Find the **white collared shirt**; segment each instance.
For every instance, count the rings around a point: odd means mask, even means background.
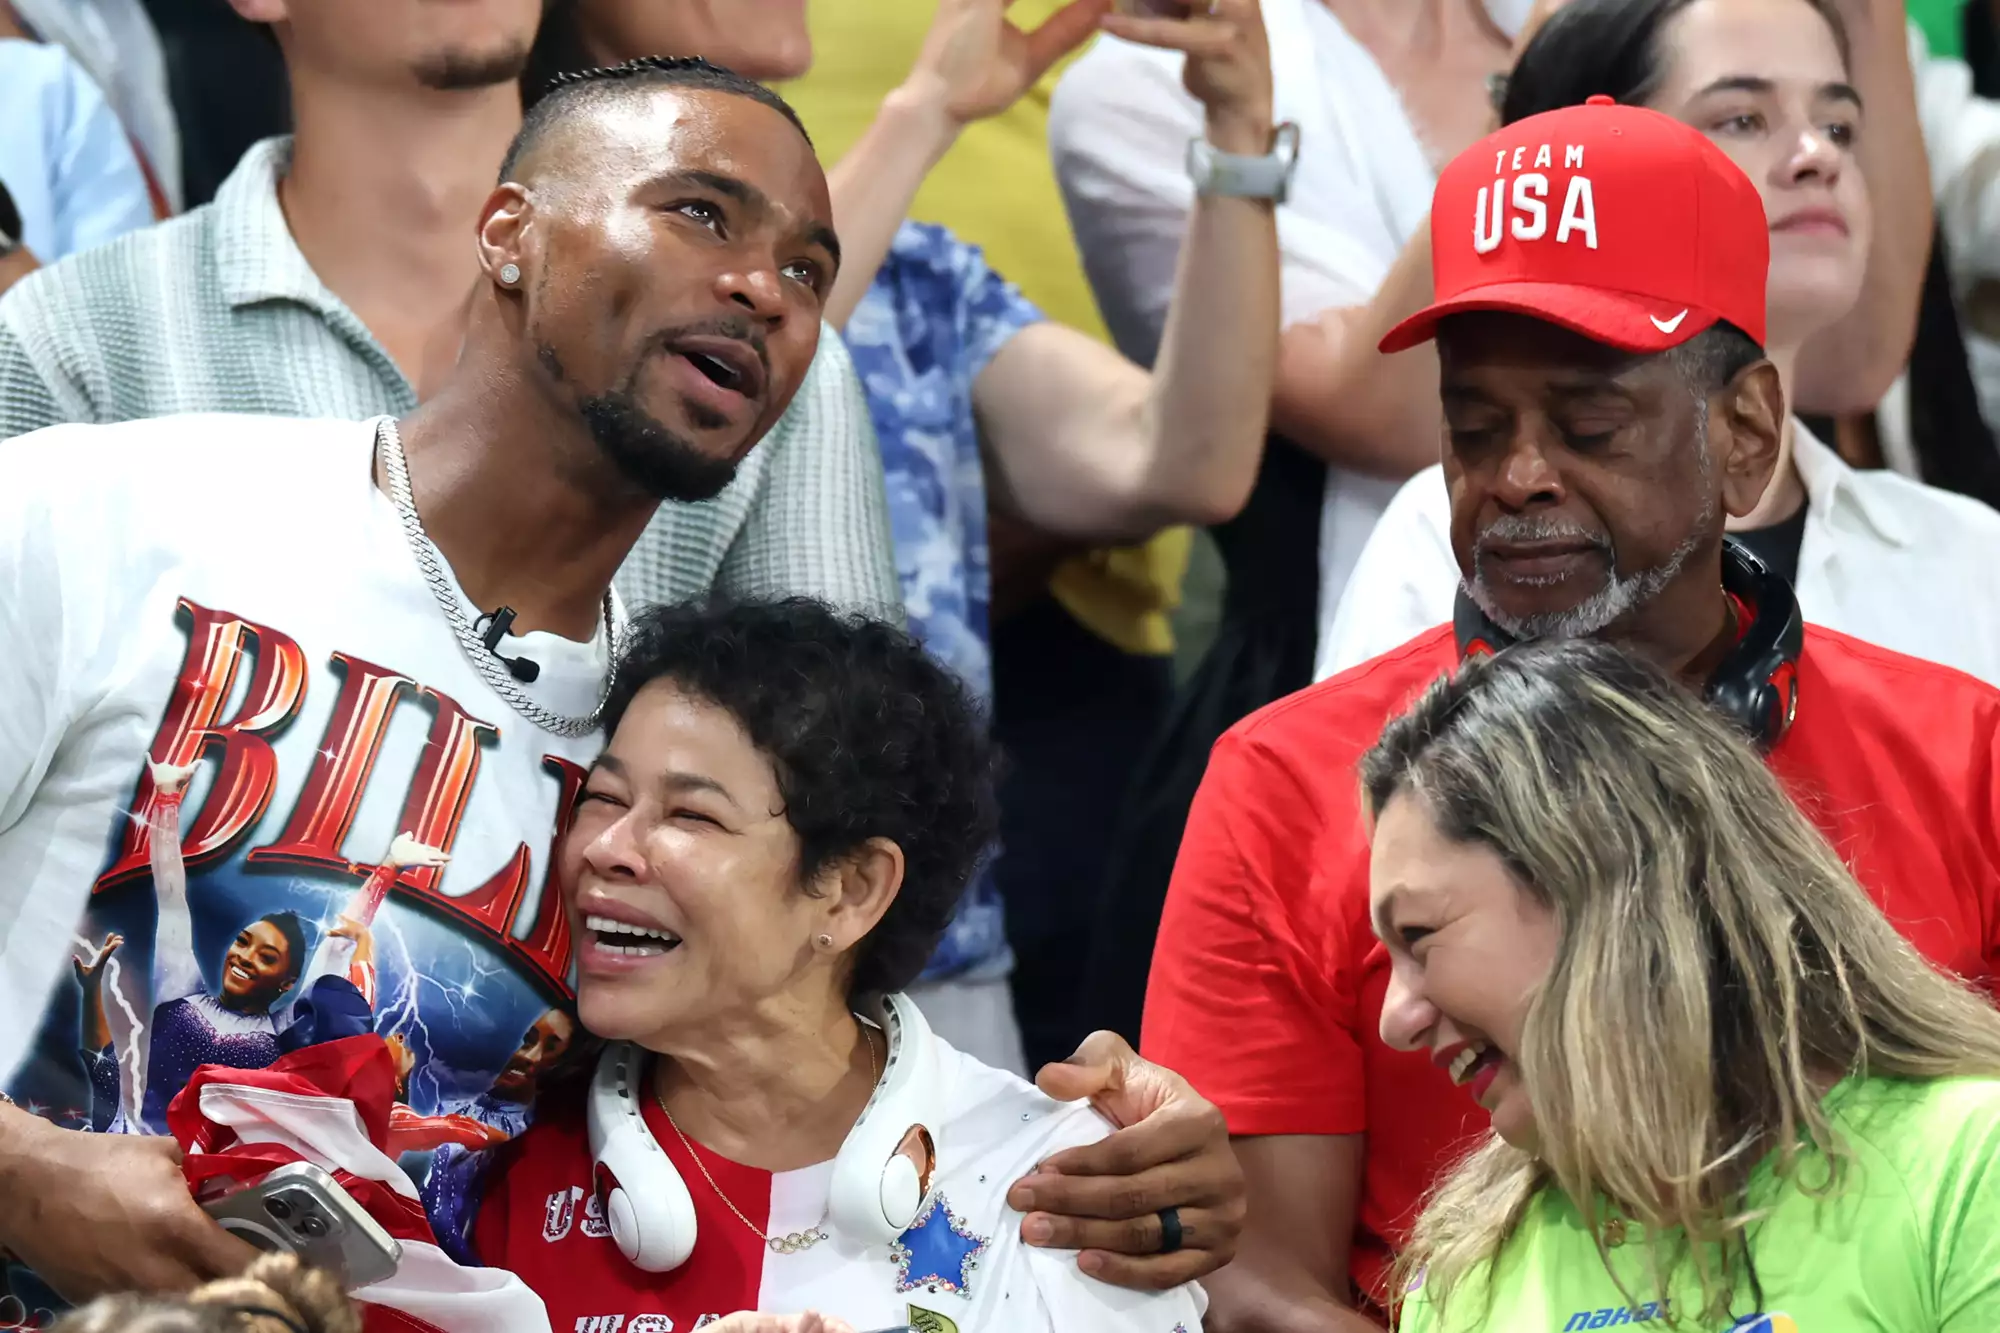
[[[1854,470],[1794,419],[1793,460],[1809,497],[1795,592],[1805,620],[1905,653],[1965,671],[1990,683],[2000,684],[2000,514],[1980,503],[1882,470]],[[1320,680],[1388,651],[1426,629],[1450,621],[1461,574],[1450,544],[1449,500],[1441,466],[1433,466],[1408,481],[1386,509],[1355,567],[1346,595],[1331,618],[1322,613],[1315,677]]]

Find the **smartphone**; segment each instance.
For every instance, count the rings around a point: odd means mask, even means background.
[[[1114,8],[1120,13],[1137,17],[1179,19],[1189,17],[1194,8],[1192,0],[1116,0]]]
[[[327,1171],[308,1163],[294,1163],[244,1181],[219,1180],[197,1197],[198,1204],[223,1228],[262,1251],[296,1253],[303,1263],[334,1273],[350,1293],[394,1275],[401,1260],[401,1245],[375,1222]]]

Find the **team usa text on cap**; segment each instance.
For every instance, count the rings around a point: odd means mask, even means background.
[[[1538,240],[1549,234],[1550,171],[1554,169],[1559,146],[1563,172],[1570,172],[1562,189],[1563,200],[1553,239],[1560,245],[1579,241],[1594,251],[1598,246],[1595,203],[1591,179],[1583,174],[1585,150],[1583,145],[1544,143],[1531,150],[1526,144],[1495,150],[1495,182],[1478,190],[1474,223],[1474,251],[1482,256],[1497,249],[1506,233],[1519,242]]]

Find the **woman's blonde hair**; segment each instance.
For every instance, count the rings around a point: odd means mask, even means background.
[[[1749,1174],[1768,1155],[1787,1184],[1817,1192],[1836,1187],[1846,1156],[1820,1103],[1828,1080],[1848,1073],[1923,1079],[2000,1072],[2000,1015],[1966,986],[1933,970],[1892,928],[1744,738],[1719,714],[1652,665],[1606,644],[1574,641],[1530,644],[1468,663],[1390,724],[1361,767],[1370,817],[1400,794],[1419,800],[1448,839],[1491,847],[1557,920],[1561,939],[1551,971],[1531,1001],[1515,1060],[1531,1101],[1540,1145],[1535,1156],[1490,1138],[1434,1190],[1399,1261],[1395,1292],[1420,1279],[1433,1307],[1496,1257],[1540,1189],[1559,1187],[1590,1222],[1609,1271],[1606,1199],[1647,1231],[1651,1274],[1665,1300],[1670,1277],[1691,1261],[1701,1284],[1703,1319],[1725,1321],[1735,1284],[1757,1279],[1746,1249]],[[1803,1155],[1825,1163],[1813,1185],[1796,1174]],[[1679,1230],[1671,1250],[1659,1235]]]
[[[292,1254],[272,1254],[259,1257],[241,1276],[212,1282],[183,1297],[120,1295],[102,1297],[64,1316],[51,1333],[361,1333],[361,1317],[332,1274],[303,1266]]]

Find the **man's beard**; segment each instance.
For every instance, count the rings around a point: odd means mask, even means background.
[[[480,51],[451,49],[435,52],[420,58],[414,68],[415,77],[421,86],[434,91],[456,91],[477,90],[517,81],[526,70],[531,46],[524,41],[495,49]]]
[[[1708,452],[1706,402],[1698,394],[1694,445],[1704,497],[1703,505],[1687,536],[1661,563],[1627,577],[1617,572],[1617,553],[1610,539],[1558,521],[1520,516],[1502,518],[1480,533],[1474,544],[1472,577],[1461,579],[1461,587],[1490,621],[1516,640],[1587,638],[1602,633],[1628,614],[1651,603],[1674,582],[1715,524],[1721,506],[1713,484],[1713,461]],[[1484,581],[1483,556],[1487,541],[1584,540],[1595,544],[1606,564],[1606,586],[1569,610],[1514,617],[1500,609]]]
[[[1523,516],[1502,517],[1481,533],[1474,546],[1472,577],[1462,580],[1462,588],[1491,622],[1516,640],[1587,638],[1601,633],[1629,614],[1653,601],[1673,583],[1702,543],[1715,518],[1718,506],[1712,489],[1689,535],[1661,562],[1636,574],[1621,576],[1617,571],[1616,550],[1610,540],[1566,523]],[[1526,541],[1586,540],[1594,543],[1607,567],[1606,583],[1600,590],[1569,610],[1521,616],[1510,615],[1499,606],[1484,578],[1484,551],[1489,540]]]
[[[642,409],[629,381],[617,390],[580,400],[578,407],[596,443],[629,480],[657,499],[684,502],[710,500],[723,491],[736,476],[736,461],[711,457]]]
[[[1606,539],[1597,545],[1608,569],[1605,585],[1576,606],[1563,611],[1514,616],[1499,606],[1484,578],[1482,548],[1489,538],[1519,541],[1571,539],[1581,534],[1565,525],[1522,517],[1501,520],[1485,531],[1475,549],[1473,576],[1461,586],[1490,621],[1515,640],[1574,639],[1598,635],[1627,615],[1657,598],[1676,579],[1701,542],[1700,532],[1692,533],[1661,563],[1633,575],[1621,576],[1616,569],[1616,551]]]
[[[636,366],[621,385],[611,391],[578,398],[577,409],[597,446],[627,480],[655,499],[692,503],[714,498],[735,478],[737,462],[713,458],[646,411],[640,404],[635,390],[640,370]],[[537,355],[545,370],[558,382],[569,381],[555,348],[543,343]],[[690,414],[698,427],[719,428],[727,423],[690,403]]]

